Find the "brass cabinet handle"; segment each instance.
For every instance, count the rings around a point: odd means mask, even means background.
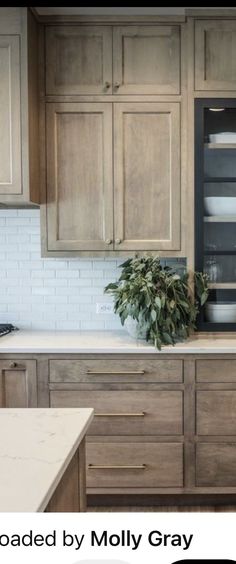
[[[87,370],[87,375],[126,375],[130,375],[134,374],[143,375],[145,374],[145,370],[141,370],[125,371],[99,371]]]
[[[18,366],[17,362],[13,362],[10,364],[10,368],[16,368]]]
[[[117,80],[114,85],[115,89],[119,89],[120,85],[120,84]]]
[[[109,239],[105,239],[107,240],[105,241],[107,245],[110,245],[112,243],[112,239],[108,238]]]
[[[121,244],[121,242],[122,242],[120,238],[116,238],[118,239],[115,239],[115,243],[117,244]]]
[[[143,470],[147,468],[147,466],[146,464],[134,465],[104,465],[88,464],[88,468],[89,470],[100,469],[125,469],[123,470],[130,469],[134,469]]]
[[[111,87],[111,83],[108,81],[106,81],[105,84],[105,89],[109,89]]]
[[[95,413],[95,417],[144,417],[146,414],[146,412],[142,411],[143,412],[131,413]]]

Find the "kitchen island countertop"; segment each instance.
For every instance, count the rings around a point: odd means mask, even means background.
[[[217,354],[236,354],[236,333],[219,334],[213,333],[196,333],[187,340],[174,346],[164,346],[160,352],[153,346],[143,341],[137,341],[130,337],[124,330],[120,331],[32,331],[20,330],[4,336],[0,339],[0,354],[112,354]]]
[[[23,408],[19,409],[0,409],[0,512],[40,512],[44,511],[71,460],[84,437],[93,416],[93,409],[60,409]]]

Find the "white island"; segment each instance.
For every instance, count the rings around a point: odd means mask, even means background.
[[[55,511],[85,511],[85,472],[84,439],[87,430],[93,417],[93,409],[37,409],[0,409],[0,512],[32,512]]]

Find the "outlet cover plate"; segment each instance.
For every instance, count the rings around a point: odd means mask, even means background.
[[[114,314],[113,303],[107,302],[103,302],[105,303],[97,303],[96,306],[96,313],[99,314]]]

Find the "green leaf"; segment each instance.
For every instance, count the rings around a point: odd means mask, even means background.
[[[151,311],[151,317],[154,323],[156,321],[157,315],[155,310],[153,308]]]

